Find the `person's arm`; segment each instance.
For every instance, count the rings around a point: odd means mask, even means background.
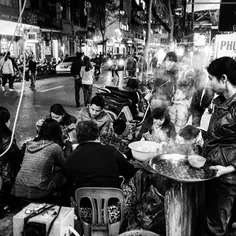
[[[215,166],[211,166],[210,168],[211,170],[215,170],[216,172],[216,173],[215,177],[219,177],[226,174],[230,174],[231,173],[236,171],[234,170],[236,170],[234,166],[232,165],[226,167],[221,165],[217,165]]]
[[[65,158],[62,150],[60,146],[58,144],[55,149],[54,155],[53,153],[56,163],[62,168],[64,168],[66,163],[66,159]]]
[[[111,147],[113,150],[113,155],[115,156],[116,160],[120,175],[122,175],[125,179],[129,179],[133,177],[135,174],[137,170],[138,169],[135,169],[133,165],[129,162],[127,160],[123,155],[123,154],[118,151],[115,147]]]

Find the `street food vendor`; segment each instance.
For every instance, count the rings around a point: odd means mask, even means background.
[[[236,88],[236,61],[229,57],[221,57],[211,62],[208,68],[209,78],[209,82],[213,90],[219,96],[214,99],[215,107],[208,128],[203,149],[207,162],[212,170],[215,170],[216,178],[206,182],[206,226],[205,235],[210,236],[226,236],[229,232],[229,227],[228,223],[230,219],[235,198],[236,192],[236,174],[235,170],[236,166]]]

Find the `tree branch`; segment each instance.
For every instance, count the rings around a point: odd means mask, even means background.
[[[154,9],[152,9],[153,16],[164,28],[169,34],[171,31],[169,27],[156,13]]]

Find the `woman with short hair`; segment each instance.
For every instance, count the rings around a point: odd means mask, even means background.
[[[75,189],[82,187],[106,187],[119,188],[123,190],[125,199],[125,216],[128,218],[134,208],[136,196],[136,190],[133,183],[129,180],[136,174],[136,170],[131,163],[126,160],[123,154],[118,151],[115,147],[101,144],[99,138],[99,129],[97,125],[94,121],[82,121],[77,124],[76,130],[78,142],[79,144],[69,157],[66,163],[66,171],[69,185],[74,186],[71,193],[73,197]],[[116,221],[119,217],[117,206],[110,209],[115,215],[108,215]],[[82,211],[85,218],[90,215],[91,217],[91,209],[89,209]],[[124,184],[123,179],[130,184]]]

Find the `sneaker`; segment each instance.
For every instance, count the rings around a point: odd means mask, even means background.
[[[14,89],[12,88],[10,88],[9,91],[14,91]]]
[[[5,87],[3,85],[2,87],[2,91],[5,91]]]

